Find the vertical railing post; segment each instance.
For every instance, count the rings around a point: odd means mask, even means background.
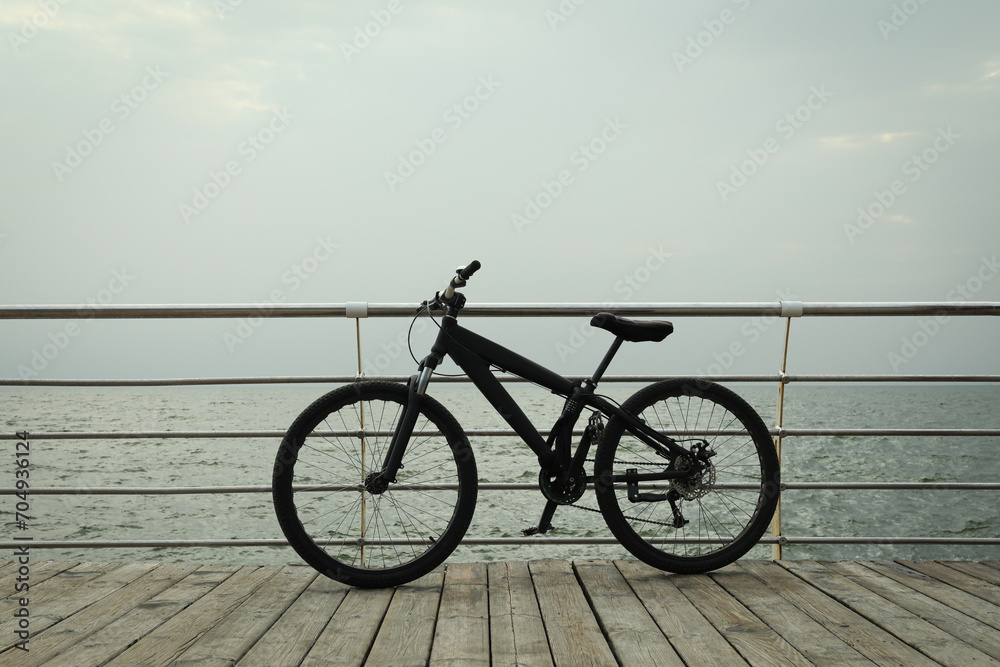
[[[789,302],[781,301],[781,317],[786,318],[786,325],[780,370],[776,416],[776,427],[778,432],[774,439],[775,446],[779,464],[779,471],[781,468],[782,456],[784,389],[788,381],[786,373],[791,319],[802,315],[803,309],[802,302],[795,301]],[[772,522],[772,536],[779,540],[772,545],[772,560],[782,560],[782,545],[781,541],[782,533],[781,521],[782,495],[779,488],[779,499]]]
[[[362,380],[363,374],[360,329],[360,319],[367,316],[368,306],[367,302],[348,302],[345,308],[345,315],[349,318],[354,317],[356,324],[356,339],[358,372],[356,380]],[[361,460],[360,483],[364,483],[367,474],[366,465],[366,449],[367,439],[365,433],[365,406],[363,400],[359,403],[360,419],[360,442]],[[361,541],[360,562],[361,566],[365,567],[365,550],[364,541],[366,536],[365,531],[367,526],[366,513],[366,493],[361,493]]]

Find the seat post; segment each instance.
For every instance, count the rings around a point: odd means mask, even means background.
[[[617,336],[605,356],[589,381],[591,385],[596,385],[599,381],[609,366],[613,358],[624,341],[624,340],[621,336]]]

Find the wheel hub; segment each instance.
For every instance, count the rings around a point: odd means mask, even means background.
[[[364,487],[366,491],[373,495],[378,495],[383,493],[388,489],[389,481],[383,476],[381,472],[373,472],[368,475],[365,480]]]

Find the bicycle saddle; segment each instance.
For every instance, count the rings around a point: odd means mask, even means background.
[[[605,312],[595,314],[590,323],[592,326],[603,329],[630,342],[639,342],[648,341],[657,342],[661,341],[673,331],[673,326],[671,322],[661,321],[637,321],[624,318]]]

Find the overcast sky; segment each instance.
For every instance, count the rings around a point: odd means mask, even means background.
[[[473,302],[1000,301],[997,209],[1000,100],[1000,5],[993,1],[841,0],[826,2],[739,0],[652,2],[370,0],[365,2],[6,0],[0,6],[0,304],[115,304],[418,302],[438,290],[455,267],[477,257],[485,265],[466,292]],[[1,322],[0,377],[94,377],[351,373],[357,368],[353,322],[268,321],[253,327],[236,321],[118,322]],[[994,320],[898,318],[880,321],[813,319],[794,323],[790,372],[1000,372]],[[644,372],[775,372],[783,325],[730,318],[683,322],[662,347],[633,346],[617,369]],[[580,320],[472,323],[564,372],[589,372],[606,340],[579,332]],[[393,347],[404,321],[364,321],[368,369],[408,373],[413,364]]]

